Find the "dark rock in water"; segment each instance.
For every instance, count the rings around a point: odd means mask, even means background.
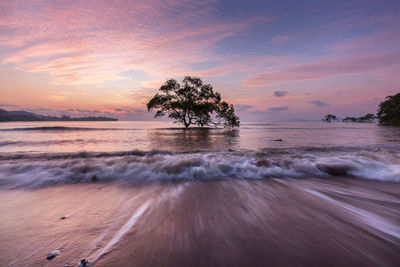
[[[93,181],[91,182],[96,182],[97,180],[97,176],[95,175],[93,175],[91,180]]]
[[[62,220],[66,219],[66,216],[62,216],[61,218],[60,216],[60,220]]]
[[[228,149],[229,153],[230,152],[234,151],[232,149]]]
[[[51,260],[52,259],[61,253],[59,252],[61,251],[57,250],[55,251],[54,251],[48,254],[46,258],[47,260]]]
[[[228,173],[232,172],[232,166],[225,164],[219,164],[218,166],[220,170],[224,173]]]
[[[258,160],[256,164],[257,167],[270,167],[271,165],[271,164],[268,160],[262,159],[260,160]]]
[[[351,169],[351,167],[349,166],[336,164],[336,165],[318,164],[316,165],[318,169],[333,176],[341,176],[346,177]]]
[[[282,139],[276,139],[273,141],[281,142],[284,140]]]

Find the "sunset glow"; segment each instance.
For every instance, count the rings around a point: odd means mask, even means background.
[[[229,1],[209,0],[199,1],[177,0],[109,1],[6,1],[0,1],[0,108],[11,110],[25,110],[52,115],[68,114],[73,116],[92,115],[104,115],[127,120],[147,120],[153,116],[146,109],[145,104],[165,80],[171,78],[180,80],[186,75],[196,76],[211,84],[230,102],[234,104],[242,120],[291,120],[302,119],[317,120],[327,113],[333,113],[339,116],[358,116],[375,112],[379,103],[385,96],[399,92],[400,70],[400,3],[396,1],[271,1]]]

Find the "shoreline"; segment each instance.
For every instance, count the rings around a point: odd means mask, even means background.
[[[11,266],[31,265],[36,266],[75,266],[82,258],[86,258],[96,266],[325,266],[373,266],[379,265],[394,266],[399,261],[400,231],[396,223],[400,215],[400,184],[342,178],[336,179],[310,179],[225,180],[208,182],[189,182],[127,186],[117,183],[101,183],[62,185],[38,189],[24,189],[2,190],[0,196],[0,243],[7,244],[0,253],[0,264]],[[46,260],[46,254],[59,248],[61,254],[50,260]]]

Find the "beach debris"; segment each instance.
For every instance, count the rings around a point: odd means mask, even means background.
[[[282,139],[276,139],[273,141],[281,142],[284,140]]]
[[[84,259],[82,259],[78,266],[79,267],[85,267],[89,266],[89,261]]]
[[[68,264],[64,264],[64,267],[69,267],[69,265]]]
[[[60,220],[62,220],[66,219],[66,216],[62,216],[61,218],[60,216]]]
[[[95,175],[93,175],[91,179],[92,182],[96,182],[97,180],[97,176]]]
[[[53,259],[55,257],[60,254],[60,250],[56,250],[54,251],[53,251],[47,255],[46,259],[49,260]]]

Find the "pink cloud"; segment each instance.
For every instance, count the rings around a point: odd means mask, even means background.
[[[384,32],[375,33],[355,38],[352,38],[333,43],[325,46],[326,50],[339,53],[350,52],[359,54],[363,52],[375,52],[386,51],[389,49],[394,49],[398,48],[398,44],[400,41],[400,33],[399,28],[392,28],[388,29]]]
[[[145,1],[61,1],[53,2],[33,0],[28,3],[23,1],[2,2],[2,12],[0,18],[0,26],[6,30],[6,37],[0,37],[0,48],[6,51],[1,63],[14,63],[17,68],[29,72],[49,72],[55,84],[82,84],[99,83],[103,81],[124,79],[119,73],[131,69],[142,70],[160,78],[172,75],[183,75],[188,68],[184,63],[218,58],[214,51],[214,45],[217,41],[244,31],[252,25],[266,20],[262,18],[253,18],[244,20],[230,21],[219,16],[214,0],[198,1],[200,2],[151,0]]]
[[[324,78],[339,75],[347,75],[375,73],[384,74],[384,71],[390,70],[394,68],[398,69],[400,66],[400,52],[396,53],[384,54],[366,56],[362,56],[337,60],[331,59],[320,60],[319,62],[306,64],[300,64],[293,66],[274,70],[270,72],[256,74],[248,77],[244,84],[251,87],[269,85],[285,82],[291,82]]]

